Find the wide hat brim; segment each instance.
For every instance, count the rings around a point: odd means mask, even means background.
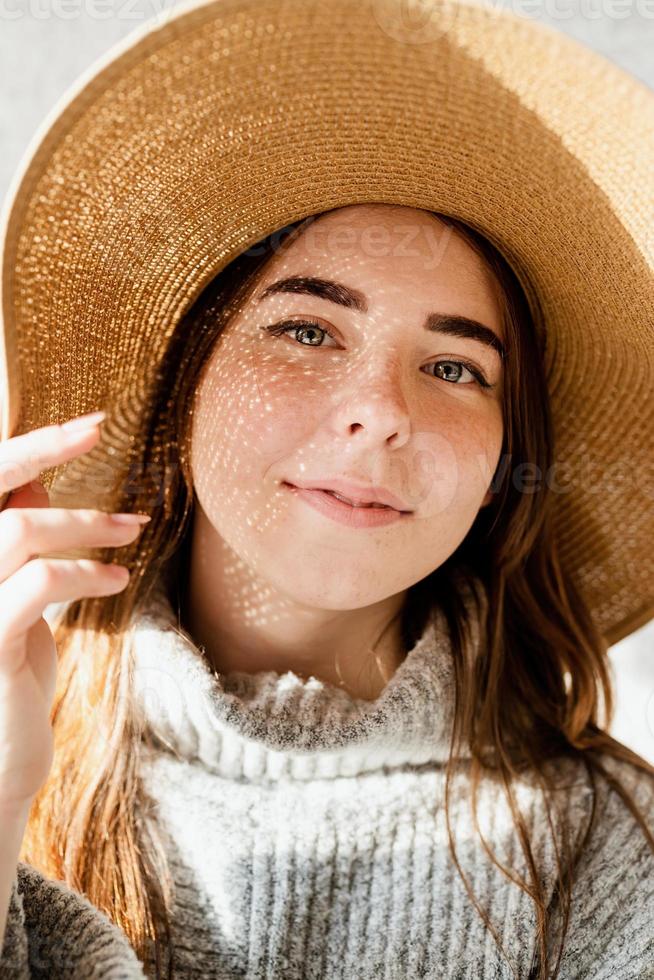
[[[351,203],[388,202],[453,214],[477,228],[504,253],[531,297],[534,289],[545,317],[547,374],[556,432],[556,526],[565,567],[574,575],[600,631],[612,644],[654,617],[653,431],[654,95],[647,87],[563,33],[490,6],[454,1],[412,7],[403,0],[217,0],[180,9],[131,36],[88,72],[57,106],[31,144],[5,203],[2,219],[2,439],[103,407],[109,415],[95,451],[43,475],[54,505],[112,507],[112,487],[119,486],[132,427],[176,324],[207,283],[237,255],[269,233],[307,215]],[[91,474],[101,465],[117,475],[101,492]],[[61,488],[78,488],[74,502]]]

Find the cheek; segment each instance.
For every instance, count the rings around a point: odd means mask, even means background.
[[[471,426],[468,432],[465,452],[460,458],[460,466],[465,484],[470,487],[472,507],[477,508],[482,505],[493,479],[494,474],[500,460],[503,438],[503,427],[502,408],[499,403],[491,403],[490,410],[479,420],[478,424]]]
[[[437,450],[434,454],[433,468],[437,478],[433,482],[434,491],[429,509],[429,514],[459,514],[464,521],[472,521],[482,504],[493,477],[500,456],[503,432],[501,406],[493,404],[481,411],[468,414],[457,413],[456,419],[451,418],[439,425]]]
[[[205,376],[196,394],[193,414],[191,462],[195,484],[199,494],[203,485],[220,486],[224,490],[237,485],[242,489],[247,486],[251,492],[271,465],[286,457],[314,431],[325,405],[325,389],[313,380],[309,383],[305,372],[258,361],[253,353],[242,349],[234,352],[221,348]]]

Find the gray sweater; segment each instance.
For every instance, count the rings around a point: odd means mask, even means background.
[[[137,704],[156,747],[143,750],[142,773],[164,840],[175,884],[173,920],[176,977],[265,980],[486,980],[530,977],[535,951],[536,921],[532,901],[493,864],[474,831],[465,758],[451,795],[452,827],[459,861],[477,900],[489,914],[504,952],[485,928],[450,857],[444,815],[444,768],[453,713],[452,659],[446,625],[438,613],[375,701],[357,701],[333,685],[274,672],[217,674],[180,626],[162,591],[134,626],[134,687]],[[619,798],[600,785],[598,828],[578,870],[560,980],[643,980],[654,977],[654,858],[640,829]],[[0,967],[1,978],[126,978],[154,976],[152,962],[140,964],[122,932],[78,893],[21,862],[14,883]],[[503,792],[483,782],[479,796],[479,828],[498,859],[528,879],[526,864]],[[554,849],[536,782],[525,775],[515,789],[554,910]],[[580,834],[589,816],[590,790],[579,766],[563,760],[556,765],[564,783],[559,804]],[[654,816],[654,782],[627,764],[604,762],[627,782],[650,821]],[[482,632],[466,596],[476,646]],[[551,943],[560,923],[555,915]]]

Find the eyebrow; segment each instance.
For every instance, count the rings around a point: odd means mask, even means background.
[[[267,286],[255,301],[259,303],[271,295],[279,293],[295,293],[312,295],[332,302],[344,307],[364,313],[368,312],[367,298],[364,294],[341,283],[316,277],[294,276],[283,278]],[[497,334],[489,327],[474,319],[456,314],[436,313],[429,313],[423,326],[427,331],[436,332],[459,338],[472,340],[492,348],[503,361],[507,356],[507,350]]]

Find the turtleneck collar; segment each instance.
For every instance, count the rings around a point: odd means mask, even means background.
[[[281,674],[273,671],[217,673],[209,662],[203,649],[183,630],[161,584],[152,595],[146,611],[137,616],[132,626],[133,691],[143,729],[157,750],[169,751],[186,762],[196,762],[224,778],[252,781],[299,780],[356,775],[385,768],[447,761],[454,710],[454,680],[451,641],[444,614],[438,609],[432,613],[423,632],[375,701],[360,700],[332,685],[312,677],[306,681],[291,671]],[[461,592],[471,626],[472,643],[478,648],[481,632],[474,602],[467,588]]]

